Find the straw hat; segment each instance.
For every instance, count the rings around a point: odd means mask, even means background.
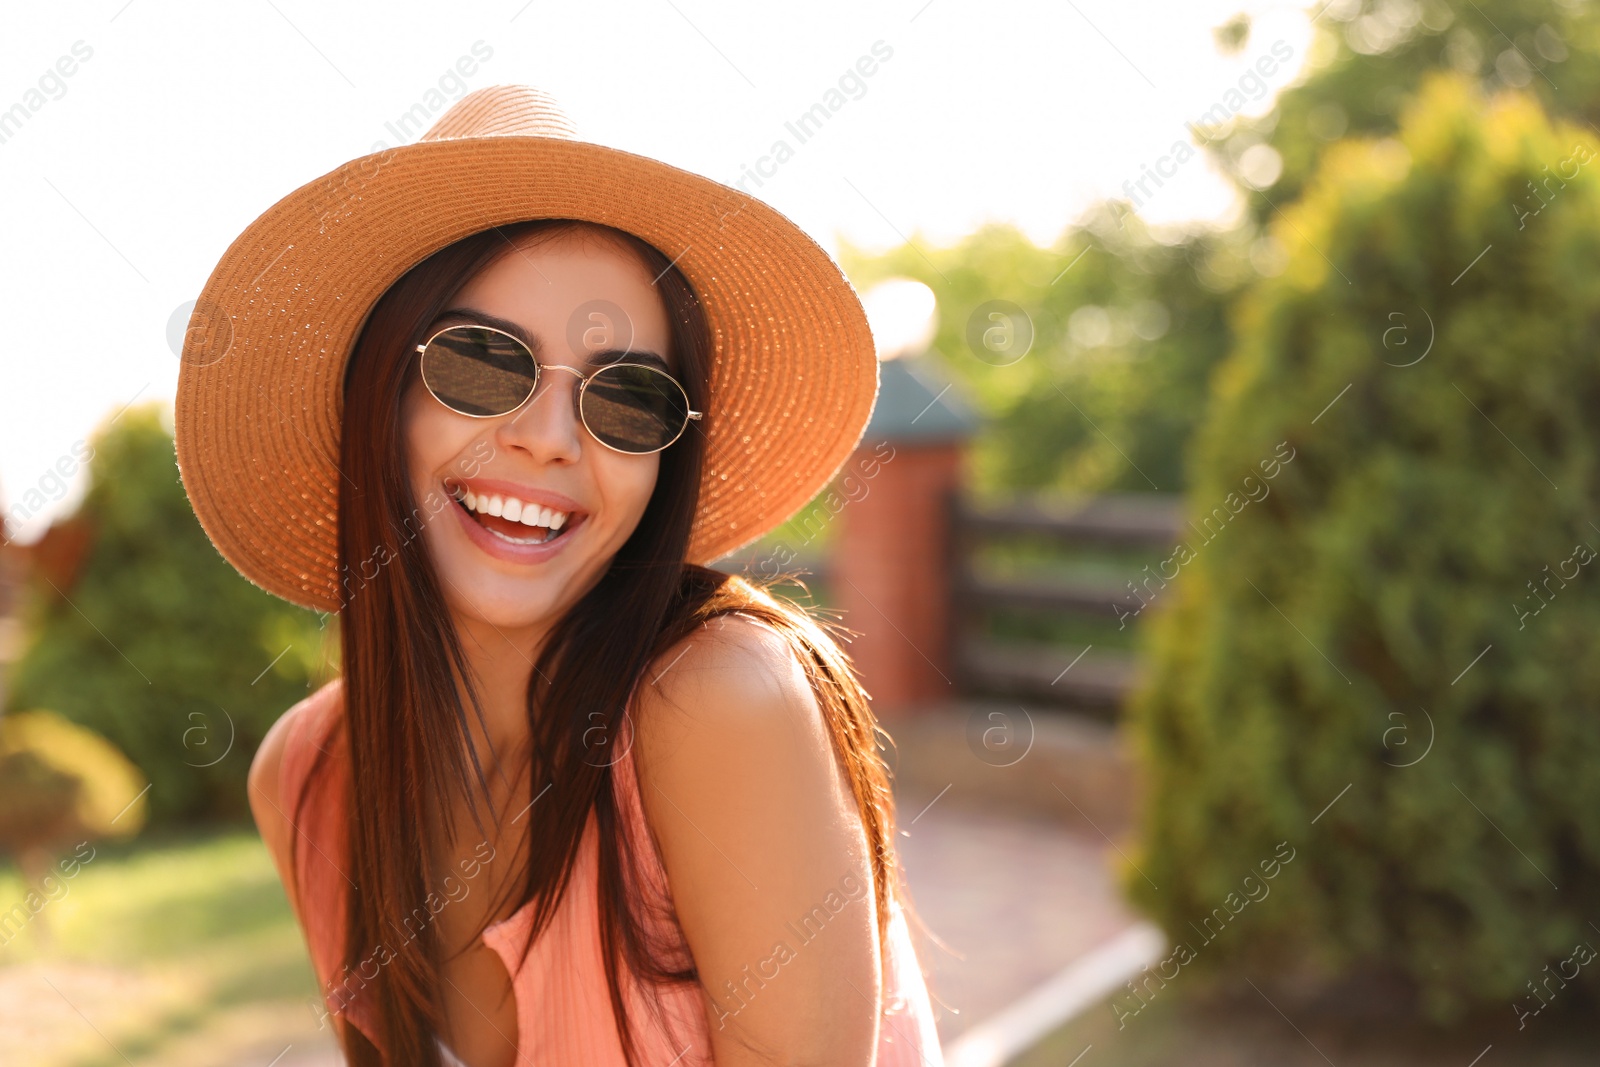
[[[360,157],[287,195],[253,222],[227,249],[202,290],[185,339],[175,407],[178,466],[194,510],[218,551],[252,582],[293,603],[329,611],[339,608],[336,534],[343,371],[357,335],[378,298],[411,267],[447,244],[489,227],[536,218],[571,218],[614,226],[648,241],[674,260],[702,300],[714,343],[706,462],[688,559],[705,564],[731,553],[782,523],[826,486],[859,442],[877,397],[878,375],[872,334],[857,294],[829,255],[781,213],[735,189],[649,158],[584,141],[551,96],[530,87],[504,84],[465,95],[416,143]]]

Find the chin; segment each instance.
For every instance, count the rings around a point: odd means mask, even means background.
[[[516,582],[497,575],[480,574],[474,577],[456,578],[454,587],[446,583],[442,593],[453,614],[460,619],[482,622],[507,635],[534,629],[545,630],[568,608],[575,598],[568,597],[566,588],[549,588],[545,582]]]
[[[426,542],[443,598],[457,620],[484,623],[508,636],[515,632],[546,629],[588,590],[589,579],[601,573],[602,526],[587,512],[575,509],[559,531],[523,525],[469,509],[463,486],[447,486],[451,504],[427,526]]]
[[[457,536],[435,537],[429,547],[441,593],[453,616],[463,621],[480,621],[508,634],[535,628],[544,629],[582,595],[582,575],[587,569],[574,560],[539,565],[515,564],[486,555],[479,547]]]

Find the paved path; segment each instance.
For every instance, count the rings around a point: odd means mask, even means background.
[[[942,1044],[1008,1006],[1090,951],[1110,941],[1136,922],[1136,916],[1119,900],[1105,856],[1110,845],[1044,821],[961,808],[947,794],[918,816],[931,798],[905,796],[900,800],[902,825],[909,831],[897,844],[919,916],[944,945],[918,943],[924,967],[931,971],[930,992],[934,995]]]

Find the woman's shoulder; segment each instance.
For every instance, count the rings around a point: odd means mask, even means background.
[[[342,680],[335,679],[290,708],[269,729],[255,755],[247,779],[248,798],[256,824],[287,885],[289,846],[293,827],[287,811],[298,778],[304,777],[305,752],[317,748],[341,705]]]
[[[250,798],[258,796],[276,803],[282,795],[286,772],[294,770],[301,747],[319,747],[339,708],[339,699],[344,693],[344,678],[335,678],[285,712],[269,728],[250,766]]]
[[[785,628],[763,614],[747,610],[732,610],[716,614],[680,640],[672,654],[691,649],[727,662],[757,661],[770,666],[793,652],[793,642]]]
[[[753,613],[734,611],[714,616],[666,649],[641,677],[641,709],[665,705],[679,712],[692,711],[703,716],[735,715],[805,700],[809,689],[798,643],[790,628]]]

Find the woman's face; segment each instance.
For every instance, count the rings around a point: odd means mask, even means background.
[[[573,404],[581,380],[552,364],[590,372],[589,356],[617,348],[659,354],[679,377],[664,305],[644,263],[630,250],[595,235],[562,233],[531,246],[524,242],[481,271],[457,292],[432,329],[474,321],[523,336],[543,366],[535,396],[514,413],[492,418],[465,417],[437,401],[417,377],[407,389],[402,410],[409,473],[415,499],[427,518],[423,536],[447,602],[458,621],[486,623],[505,634],[545,628],[599,580],[612,558],[636,528],[655,487],[660,454],[627,455],[600,445],[584,427]],[[528,520],[549,520],[543,508],[566,514],[555,535]]]

